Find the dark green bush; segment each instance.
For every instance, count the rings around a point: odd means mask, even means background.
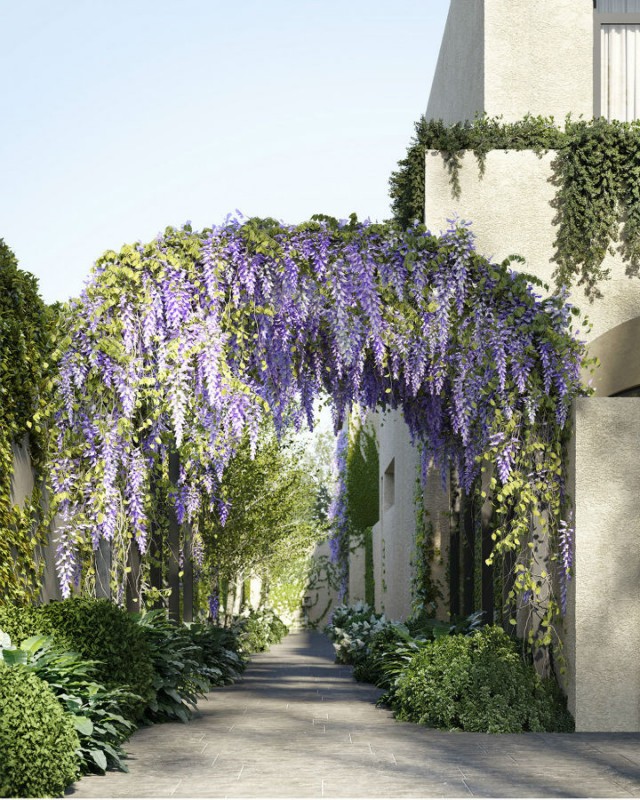
[[[393,624],[388,626],[376,634],[369,646],[367,660],[369,665],[368,672],[376,685],[390,692],[398,677],[406,668],[418,651],[434,638],[430,631],[423,632],[415,636],[411,634],[406,626]]]
[[[209,624],[193,623],[186,626],[191,640],[200,650],[202,668],[211,685],[224,685],[232,683],[239,678],[246,667],[246,660],[241,653],[241,644],[237,634],[230,629]]]
[[[145,720],[155,722],[177,719],[186,723],[191,717],[191,708],[196,706],[198,697],[203,695],[209,688],[209,683],[202,665],[202,651],[193,641],[186,627],[168,619],[164,611],[154,610],[136,616],[139,627],[143,634],[151,654],[154,672],[153,681],[153,693],[149,700],[144,713]]]
[[[41,632],[40,628],[39,613],[38,607],[32,606],[24,606],[12,604],[0,605],[0,630],[4,631],[11,639],[13,643],[20,642],[29,637]]]
[[[421,649],[398,678],[391,702],[398,718],[428,726],[456,730],[498,733],[513,733],[527,731],[566,731],[572,729],[572,723],[555,682],[540,679],[533,667],[523,661],[517,645],[501,628],[492,625],[470,636],[455,635],[438,638]]]
[[[57,649],[77,652],[85,659],[96,662],[95,679],[108,688],[124,689],[142,698],[138,701],[131,701],[124,710],[132,719],[138,719],[152,693],[153,668],[150,651],[143,633],[130,614],[108,600],[79,597],[74,597],[38,607],[3,606],[0,610],[0,626],[15,642],[39,633],[52,635]]]
[[[47,797],[61,795],[67,786],[79,776],[78,761],[76,754],[79,744],[71,716],[66,713],[47,684],[21,665],[10,667],[0,663],[0,797]]]

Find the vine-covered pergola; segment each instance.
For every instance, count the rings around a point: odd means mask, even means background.
[[[314,423],[313,399],[328,395],[337,431],[353,401],[368,409],[401,408],[415,444],[422,450],[423,475],[432,460],[446,473],[452,465],[463,490],[469,493],[483,470],[489,470],[496,515],[495,550],[517,554],[515,591],[534,604],[553,569],[539,570],[526,545],[533,515],[552,544],[552,559],[564,550],[563,575],[569,571],[567,536],[557,539],[564,501],[560,443],[572,398],[581,392],[579,375],[585,349],[571,331],[572,310],[562,294],[544,298],[526,277],[476,254],[470,229],[461,223],[437,237],[418,225],[408,228],[318,216],[299,226],[287,226],[270,219],[229,220],[222,226],[201,231],[171,228],[151,242],[103,254],[79,300],[72,302],[59,352],[59,394],[62,400],[53,423],[54,452],[52,482],[59,519],[57,568],[64,595],[79,578],[80,554],[127,530],[143,558],[151,549],[161,509],[197,536],[206,528],[207,514],[223,521],[227,510],[219,491],[224,469],[246,430],[255,446],[261,417],[271,414],[277,430]],[[549,622],[559,608],[551,596],[544,609]]]

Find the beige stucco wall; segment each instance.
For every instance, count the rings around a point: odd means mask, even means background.
[[[379,521],[372,528],[373,575],[374,583],[374,605],[376,610],[383,613],[385,610],[386,590],[383,581],[385,574],[384,557],[381,522]]]
[[[640,400],[597,397],[577,401],[568,491],[576,503],[575,578],[570,585],[563,633],[567,663],[566,688],[578,731],[640,730],[640,591],[640,470],[635,452],[640,438]],[[553,116],[560,125],[567,114],[591,118],[593,111],[593,3],[588,0],[452,0],[426,116],[452,122],[472,119],[478,112],[512,121],[531,115]],[[495,151],[487,154],[486,173],[481,180],[474,155],[466,154],[460,174],[461,197],[453,197],[449,174],[439,152],[426,155],[426,223],[434,234],[446,229],[452,216],[472,222],[478,252],[499,262],[513,253],[525,257],[526,265],[513,264],[551,284],[555,212],[551,204],[556,190],[550,181],[553,153],[538,157],[533,152]],[[593,327],[580,333],[604,363],[593,381],[599,395],[636,385],[640,366],[636,318],[640,317],[640,280],[627,278],[621,258],[608,255],[604,266],[610,268],[612,279],[601,285],[605,297],[591,304],[578,288],[571,300],[587,314]],[[402,454],[408,438],[405,423],[396,420],[380,429],[381,476],[389,460]],[[394,523],[397,550],[403,549],[406,534],[388,513],[387,522]],[[436,510],[443,501],[427,487],[426,506]],[[386,533],[381,522],[374,556],[379,560]],[[383,570],[376,564],[376,587]],[[392,551],[387,537],[386,562]]]
[[[365,600],[365,549],[364,545],[356,547],[351,544],[349,555],[349,579],[348,598],[350,603]]]
[[[18,444],[14,443],[12,447],[13,453],[13,474],[11,482],[11,502],[15,505],[22,507],[25,500],[32,494],[34,486],[34,477],[28,450],[26,439]]]
[[[586,370],[583,379],[585,383],[590,382],[597,396],[610,396],[640,386],[640,316],[636,316],[608,331],[590,342],[589,347],[590,355],[599,359],[601,367],[592,374]]]
[[[561,124],[567,114],[591,118],[593,111],[593,5],[591,0],[484,0],[484,77],[484,110],[489,116],[502,115],[505,121],[514,121],[523,118],[526,114],[552,116]]]
[[[572,458],[570,495],[574,498],[576,510],[575,580],[570,589],[568,612],[563,633],[567,663],[566,688],[578,730],[640,730],[639,690],[640,680],[635,637],[628,637],[630,619],[640,624],[640,562],[637,558],[640,480],[633,467],[640,431],[640,407],[636,400],[590,398],[578,401]],[[477,251],[499,262],[514,252],[526,258],[526,264],[513,266],[552,284],[555,229],[552,203],[556,188],[550,183],[552,153],[539,157],[532,152],[498,151],[488,153],[485,175],[480,179],[474,155],[465,154],[460,174],[461,198],[453,198],[449,176],[440,153],[429,153],[426,160],[426,222],[435,233],[446,228],[454,213],[473,222]],[[640,372],[639,349],[640,279],[626,277],[624,264],[618,256],[608,255],[604,264],[611,270],[611,280],[601,284],[603,297],[590,303],[579,288],[574,290],[570,300],[589,316],[593,328],[580,333],[603,363],[592,379],[598,395],[607,395],[637,385]]]
[[[451,500],[449,483],[443,484],[440,468],[432,466],[428,469],[423,498],[425,509],[432,527],[433,543],[436,555],[435,559],[431,566],[431,578],[433,585],[439,589],[441,596],[438,601],[435,613],[436,618],[445,621],[449,621],[449,588],[447,574],[450,529],[451,525]]]
[[[379,446],[380,474],[380,520],[373,530],[374,576],[377,608],[393,619],[403,619],[410,615],[411,611],[414,570],[412,564],[415,548],[415,496],[418,461],[417,451],[411,445],[408,429],[399,412],[392,412],[386,416],[376,414],[374,423]],[[393,503],[390,502],[388,487],[389,476],[388,471],[393,460],[394,482]]]
[[[468,120],[483,112],[491,116],[501,116],[507,121],[521,119],[525,114],[552,116],[561,124],[567,115],[591,117],[593,112],[593,0],[451,0],[449,12],[427,108],[427,117],[452,122]]]
[[[331,611],[338,603],[338,590],[330,584],[325,567],[330,558],[330,549],[328,540],[317,545],[314,550],[313,557],[316,561],[318,568],[314,578],[305,590],[305,596],[308,600],[306,607],[307,618],[310,623],[321,628],[328,623]]]
[[[21,507],[27,498],[31,497],[34,487],[34,475],[28,450],[26,436],[23,442],[12,444],[13,456],[13,472],[11,484],[11,502]],[[52,599],[60,599],[60,592],[55,571],[55,544],[50,536],[48,541],[38,549],[38,557],[44,561],[42,585],[40,596],[41,602],[47,602]]]
[[[637,452],[640,435],[640,398],[596,398],[577,399],[572,454],[575,467],[575,577],[571,591],[574,604],[566,647],[569,672],[573,677],[569,686],[569,703],[579,731],[640,731],[640,725],[640,567],[640,463]]]
[[[425,178],[426,189],[425,222],[434,233],[447,229],[449,220],[457,214],[460,219],[471,221],[478,252],[498,262],[512,254],[521,255],[527,261],[525,265],[514,264],[514,268],[531,273],[552,284],[555,229],[554,223],[555,211],[551,204],[555,195],[555,187],[551,184],[553,152],[538,156],[531,151],[492,151],[487,154],[485,175],[480,179],[476,160],[471,152],[463,156],[460,177],[461,195],[455,199],[450,184],[450,178],[441,153],[432,151],[427,154]],[[608,255],[604,266],[611,269],[611,280],[600,284],[605,298],[591,304],[580,289],[574,291],[571,299],[590,319],[593,330],[584,338],[594,339],[614,327],[640,314],[640,280],[627,278],[621,257]]]

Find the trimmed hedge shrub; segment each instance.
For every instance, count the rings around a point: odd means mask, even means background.
[[[95,678],[107,687],[125,688],[142,698],[141,702],[133,704],[126,712],[136,719],[141,715],[147,702],[152,696],[152,686],[154,674],[150,649],[143,632],[134,619],[123,609],[106,599],[95,599],[74,597],[58,602],[53,602],[39,608],[39,615],[42,622],[42,632],[52,634],[58,643],[88,659],[97,661]]]
[[[192,716],[191,708],[196,708],[198,696],[202,697],[209,689],[209,683],[201,664],[202,650],[194,643],[187,627],[168,619],[163,610],[153,610],[135,616],[151,651],[154,669],[153,694],[144,713],[145,722],[157,722],[176,719],[186,723]]]
[[[573,723],[555,681],[540,679],[532,665],[524,663],[516,642],[497,626],[489,626],[470,636],[446,636],[429,643],[418,652],[398,678],[390,701],[398,718],[427,726],[455,730],[496,733],[515,733],[527,731],[568,731],[573,729]]]
[[[0,604],[0,630],[4,631],[10,637],[12,642],[17,643],[22,641],[40,632],[41,624],[39,618],[39,611],[38,607],[32,606],[23,606],[11,604],[4,605]]]
[[[77,778],[79,773],[76,751],[79,743],[71,715],[67,714],[47,684],[21,665],[10,667],[0,664],[0,782],[0,797],[47,797],[61,795],[67,786]]]
[[[123,688],[142,698],[139,702],[132,702],[125,712],[133,719],[139,719],[148,700],[153,696],[152,685],[154,674],[150,649],[141,629],[127,612],[108,600],[79,597],[73,597],[60,601],[55,601],[40,607],[22,607],[6,605],[0,608],[0,629],[8,633],[13,642],[17,642],[36,634],[48,634],[53,636],[56,646],[61,650],[69,650],[79,653],[83,658],[98,662],[95,666],[95,679],[106,687]]]

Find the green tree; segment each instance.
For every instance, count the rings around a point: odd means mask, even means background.
[[[224,473],[221,493],[229,511],[225,521],[217,509],[205,523],[203,533],[206,555],[210,570],[218,575],[218,581],[229,581],[241,575],[256,573],[268,580],[285,577],[292,566],[303,562],[308,556],[310,548],[322,536],[323,528],[316,512],[318,479],[306,468],[301,447],[292,440],[279,441],[271,429],[265,429],[262,434],[254,458],[246,435]]]

